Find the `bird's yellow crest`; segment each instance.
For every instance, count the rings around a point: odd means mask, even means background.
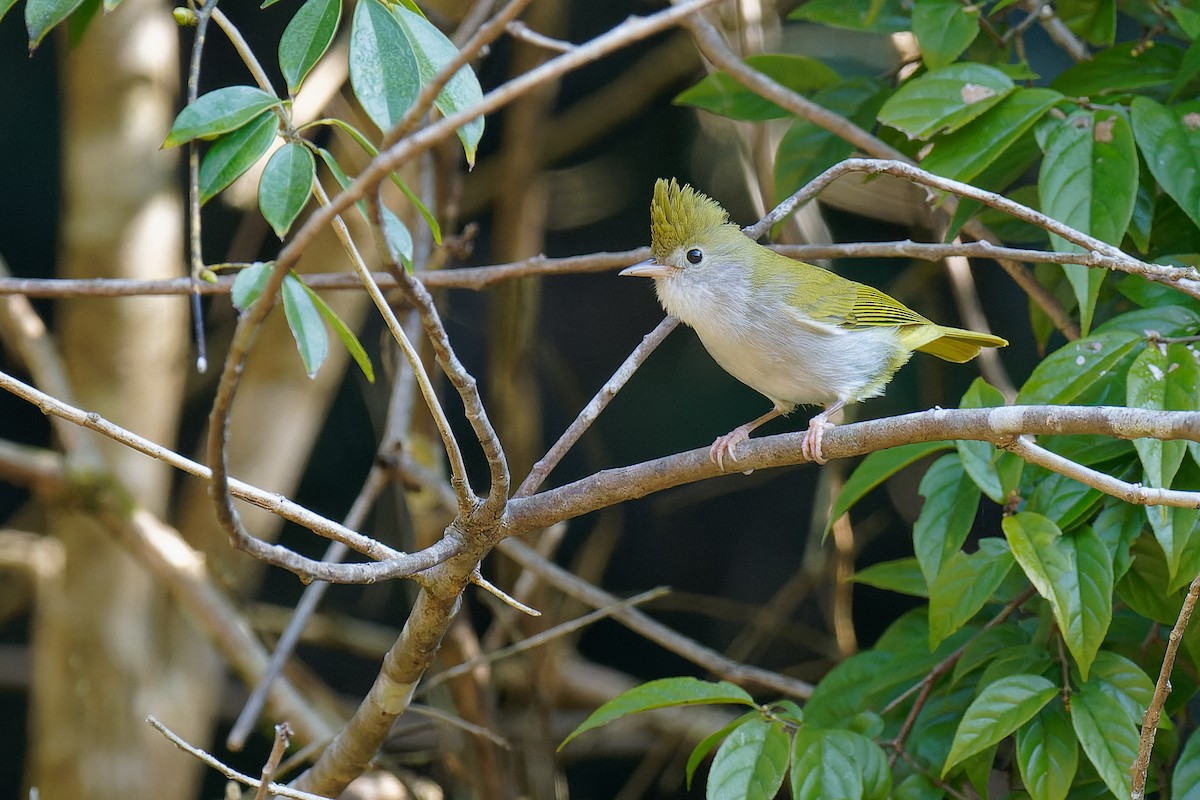
[[[661,263],[674,251],[683,246],[693,244],[702,233],[729,223],[728,213],[717,202],[687,185],[680,186],[674,178],[668,180],[659,178],[655,184],[651,208],[651,249],[653,257]]]

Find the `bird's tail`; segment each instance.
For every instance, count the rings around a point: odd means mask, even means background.
[[[1007,340],[994,335],[939,325],[937,337],[917,348],[921,352],[929,353],[949,362],[964,363],[976,357],[984,347],[1002,347],[1008,344]]]

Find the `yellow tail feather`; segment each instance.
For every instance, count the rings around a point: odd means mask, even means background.
[[[967,330],[942,326],[937,326],[940,336],[916,348],[920,351],[934,355],[949,362],[964,363],[976,357],[983,347],[1002,347],[1008,344],[1007,340],[994,335]]]

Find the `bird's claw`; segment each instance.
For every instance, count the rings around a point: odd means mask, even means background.
[[[740,426],[727,434],[716,439],[711,446],[709,451],[710,459],[717,465],[720,470],[725,471],[724,460],[727,456],[731,461],[737,462],[736,449],[737,445],[749,439],[749,430],[744,426]]]
[[[802,442],[802,454],[806,459],[819,464],[827,464],[827,459],[823,456],[822,449],[823,436],[825,429],[834,427],[833,423],[828,422],[824,414],[819,414],[811,420]]]

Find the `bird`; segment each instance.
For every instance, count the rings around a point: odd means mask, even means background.
[[[654,279],[658,299],[666,312],[693,328],[709,354],[729,374],[771,400],[772,410],[714,440],[708,454],[722,472],[726,461],[737,462],[737,448],[757,427],[802,405],[821,406],[806,430],[801,449],[804,459],[825,464],[821,443],[831,415],[846,406],[883,394],[885,386],[917,350],[950,362],[967,363],[983,349],[1008,345],[1000,336],[936,324],[883,292],[820,267],[781,255],[747,237],[718,202],[674,178],[657,180],[650,208],[651,259],[621,270],[620,275]]]

